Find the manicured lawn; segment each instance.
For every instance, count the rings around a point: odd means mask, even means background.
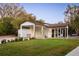
[[[27,55],[32,56],[38,56],[36,55],[41,56],[39,55],[44,56],[58,56],[65,55],[70,51],[75,48],[79,45],[79,40],[70,40],[56,39],[50,39],[48,40],[28,40],[30,41],[26,40],[26,41],[15,42],[3,44],[0,45],[0,55],[4,55],[8,56],[12,55],[13,56],[29,56]]]

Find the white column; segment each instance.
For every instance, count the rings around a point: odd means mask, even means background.
[[[33,37],[35,37],[35,24],[33,27]]]
[[[56,39],[57,37],[57,28],[55,29],[56,33]]]
[[[22,32],[22,25],[20,26],[21,32],[21,38],[23,35]],[[23,36],[23,38],[23,42],[25,38]]]
[[[63,29],[62,31],[62,38],[63,36]]]
[[[56,36],[56,29],[54,27],[54,39]]]
[[[67,39],[68,37],[68,25],[67,27]]]
[[[22,29],[22,25],[21,24],[20,29]]]
[[[43,25],[41,31],[42,33],[42,37],[44,37],[43,32]]]
[[[48,38],[51,38],[52,36],[52,30],[53,29],[49,28],[48,33]]]
[[[22,36],[22,25],[20,26],[21,32],[21,38]]]
[[[65,27],[65,37],[67,37],[67,34],[66,36],[67,32],[67,29]]]

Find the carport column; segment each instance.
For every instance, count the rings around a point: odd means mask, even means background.
[[[68,37],[68,26],[66,27],[67,29],[67,39]]]
[[[21,31],[21,36],[22,34],[22,24],[20,27]]]
[[[63,34],[64,36],[63,31],[63,29],[62,32],[62,37],[64,37]]]
[[[22,24],[20,27],[21,31],[22,29]]]
[[[67,28],[65,28],[65,37],[67,37]]]
[[[33,27],[33,37],[35,37],[35,24]]]
[[[22,25],[20,26],[21,32],[21,38],[22,36]],[[24,41],[24,36],[23,39]]]
[[[42,36],[44,36],[43,33],[44,29],[43,31],[44,27],[42,25],[41,33],[42,31]]]

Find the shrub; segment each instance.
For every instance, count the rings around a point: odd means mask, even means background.
[[[15,42],[15,40],[11,40],[11,42]]]
[[[6,43],[6,39],[3,39],[1,42],[1,44],[5,44]]]
[[[36,38],[34,37],[30,38],[31,40]]]
[[[4,21],[0,21],[0,35],[6,35],[15,34],[15,29],[11,23],[12,18],[6,17],[2,18],[4,19],[0,19]]]
[[[15,38],[15,42],[19,41],[19,39],[17,38]]]
[[[7,42],[12,42],[9,40],[7,40]]]
[[[23,41],[23,38],[19,38],[19,41]]]

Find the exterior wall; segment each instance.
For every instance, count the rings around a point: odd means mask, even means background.
[[[35,38],[43,38],[42,31],[42,27],[35,27]]]
[[[36,27],[35,33],[35,37],[38,38],[43,38],[41,39],[46,38],[51,38],[52,32],[51,34],[51,29],[47,28],[48,27],[43,26],[43,30],[42,31],[42,26],[38,28]]]
[[[47,33],[48,38],[52,38],[52,28],[48,28],[48,35]]]
[[[43,34],[44,38],[47,38],[48,36],[48,28],[44,27],[44,31]]]

